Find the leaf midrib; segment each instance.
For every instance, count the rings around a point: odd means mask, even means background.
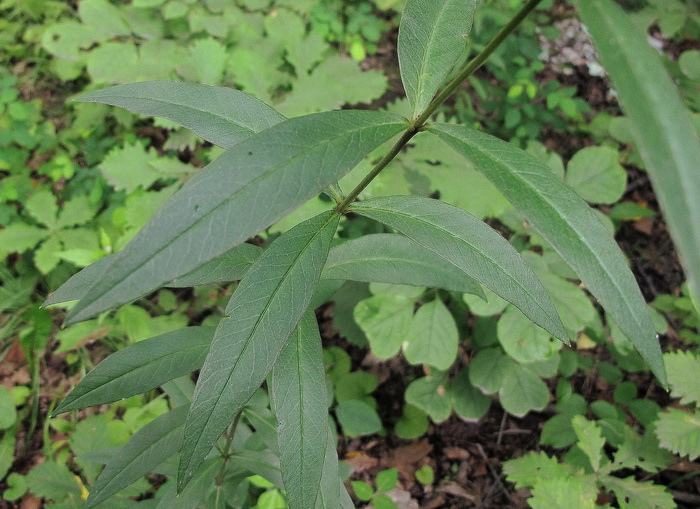
[[[145,260],[139,264],[121,278],[114,282],[107,291],[103,291],[98,295],[93,298],[93,302],[102,297],[112,289],[121,284],[136,272],[143,268],[146,263],[157,256],[168,248],[176,241],[207,219],[221,208],[227,205],[241,194],[249,189],[254,185],[276,175],[278,171],[286,166],[296,159],[307,155],[310,151],[297,153],[292,157],[273,167],[268,171],[248,182],[242,187],[182,231],[173,237]],[[371,128],[376,128],[393,124],[390,122],[374,124],[349,131],[345,131],[337,136],[328,139],[321,143],[313,145],[313,149],[320,147],[324,147],[336,140],[345,136],[355,134]],[[237,246],[230,246],[225,250],[217,255],[212,256],[208,261],[224,253],[228,250]],[[88,304],[76,312],[76,316],[89,306]],[[113,265],[111,265],[105,274],[106,276]],[[173,278],[169,278],[168,280],[160,284],[166,283]],[[115,263],[119,262],[118,258]]]
[[[504,274],[518,287],[524,290],[527,295],[530,296],[537,306],[551,320],[553,324],[556,324],[556,320],[552,318],[548,312],[541,306],[540,302],[526,287],[522,285],[506,270],[498,263],[485,253],[465,240],[440,227],[421,218],[420,217],[385,209],[380,209],[381,211],[392,213],[399,216],[410,218],[416,221],[421,222],[434,228],[438,229],[451,237],[465,244],[474,250],[480,253],[495,266],[501,269]],[[423,247],[429,250],[439,256],[462,272],[464,270],[441,254],[432,250],[414,238],[413,240],[420,244]],[[363,210],[362,206],[352,208],[356,210]],[[480,282],[478,277],[467,275]],[[364,210],[378,210],[369,208]],[[539,281],[535,274],[535,279]],[[409,234],[402,232],[407,236]],[[399,228],[395,228],[400,231]]]
[[[477,145],[463,138],[458,137],[438,127],[439,131],[449,136],[458,142],[462,142],[478,153],[491,160],[492,162],[508,169],[508,174],[519,180],[523,185],[529,189],[533,200],[535,200],[546,205],[548,209],[555,212],[554,216],[557,220],[561,215],[556,207],[542,195],[540,195],[534,187],[516,171],[511,171],[507,164],[484,150],[480,150]],[[595,259],[611,281],[618,281],[612,274],[604,261],[590,245],[585,238],[581,236],[578,230],[573,227],[566,221],[562,219],[557,222],[564,225],[569,231],[574,232],[576,237],[581,243]],[[616,284],[612,284],[612,287],[618,296],[626,305],[627,309],[634,309],[626,293],[619,291]],[[644,327],[637,320],[637,316],[633,313],[627,313],[628,316],[632,317],[635,323],[638,327],[638,331],[643,331]],[[547,240],[550,235],[544,233],[538,226],[533,223],[533,225]]]
[[[337,214],[332,214],[330,218],[320,227],[311,238],[297,254],[293,261],[280,279],[274,290],[271,293],[264,308],[261,312],[247,337],[246,341],[241,352],[231,367],[222,391],[216,396],[214,405],[207,416],[204,424],[201,429],[206,429],[226,389],[231,381],[232,376],[238,365],[241,359],[245,354],[251,344],[250,338],[254,336],[264,317],[267,316],[271,303],[274,299],[283,283],[287,278],[292,270],[296,267],[297,262],[302,255],[321,233],[330,222],[337,218]],[[203,433],[200,434],[194,445],[193,452],[198,446]],[[187,466],[191,463],[191,455],[188,459]]]

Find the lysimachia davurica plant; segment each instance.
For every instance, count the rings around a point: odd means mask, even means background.
[[[217,328],[191,327],[138,343],[108,357],[64,399],[55,414],[113,401],[156,388],[199,369],[199,377],[189,408],[181,405],[143,428],[109,461],[89,496],[87,506],[98,504],[179,452],[176,489],[184,498],[192,487],[215,482],[217,504],[223,479],[235,479],[253,463],[231,454],[249,400],[266,381],[276,425],[276,452],[289,506],[294,509],[353,507],[339,476],[334,436],[328,421],[326,388],[320,338],[311,306],[322,278],[443,286],[483,296],[482,285],[518,307],[529,319],[566,344],[570,339],[543,285],[515,249],[494,230],[467,212],[438,200],[409,196],[387,196],[358,201],[360,194],[414,136],[438,137],[467,159],[499,189],[575,271],[580,279],[634,344],[663,386],[667,384],[660,349],[645,302],[621,251],[593,210],[539,161],[510,144],[466,126],[431,122],[434,112],[540,2],[528,0],[492,42],[445,84],[465,48],[476,0],[408,0],[401,20],[398,47],[401,75],[413,113],[411,119],[378,111],[332,111],[287,119],[263,103],[237,90],[176,82],[146,82],[117,86],[85,95],[80,100],[116,105],[138,113],[168,118],[227,150],[179,190],[122,251],[99,261],[76,275],[48,299],[47,304],[78,300],[66,317],[67,325],[88,319],[165,286],[178,287],[241,280]],[[388,268],[380,274],[360,257],[352,261],[351,240],[342,246],[346,269],[326,267],[337,227],[349,212],[381,222],[396,233],[371,236],[374,253],[391,252]],[[245,242],[323,191],[336,200],[335,207],[287,230],[263,250]],[[398,136],[397,142],[354,189],[345,195],[336,183],[368,154]],[[426,255],[434,258],[434,269],[426,269]],[[400,238],[404,249],[397,251],[394,238]]]

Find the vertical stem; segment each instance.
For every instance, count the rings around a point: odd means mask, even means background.
[[[238,425],[242,412],[239,412],[227,431],[226,440],[222,453],[224,460],[220,469],[215,479],[216,490],[215,509],[219,509],[220,505],[221,495],[224,479],[225,472],[231,455],[231,445],[234,437],[235,431]]]
[[[470,76],[485,63],[489,57],[542,0],[529,0],[499,32],[479,54],[467,64],[453,80],[449,82],[443,90],[433,99],[424,112],[411,122],[407,129],[391,149],[367,175],[347,196],[343,201],[339,203],[336,209],[339,214],[343,214],[359,195],[398,154],[411,138],[421,131],[427,121],[464,80]]]

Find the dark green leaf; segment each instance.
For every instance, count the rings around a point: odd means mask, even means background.
[[[609,0],[578,2],[578,8],[618,94],[622,108],[631,121],[630,128],[651,178],[672,235],[677,246],[695,299],[700,299],[700,199],[700,173],[697,168],[700,157],[700,143],[689,112],[685,107],[673,80],[668,76],[658,52],[648,44],[645,33],[639,30],[621,8]],[[663,370],[639,350],[655,371],[656,376],[664,383]],[[616,318],[621,327],[623,322]]]
[[[274,222],[318,193],[326,186],[337,181],[369,152],[406,128],[399,116],[369,111],[335,111],[291,119],[253,136],[235,146],[193,178],[160,209],[153,218],[121,252],[103,276],[70,312],[65,323],[75,323],[139,297],[196,268],[231,249]]]
[[[345,490],[341,479],[340,479],[338,466],[339,466],[336,448],[336,439],[331,426],[327,424],[325,444],[325,454],[322,469],[322,474],[319,489],[318,496],[316,500],[315,509],[334,509],[338,508],[338,502],[340,498],[340,487]]]
[[[567,335],[553,305],[542,284],[513,247],[495,231],[466,211],[436,200],[412,196],[398,196],[372,199],[353,206],[352,211],[391,226],[454,266],[515,305],[534,322],[563,341],[568,342]]]
[[[113,458],[105,467],[91,490],[85,508],[93,507],[152,471],[161,463],[178,451],[182,443],[182,435],[189,406],[181,406],[173,410],[161,415],[136,432],[125,445],[120,448]]]
[[[249,267],[258,257],[262,249],[251,244],[244,243],[205,263],[187,274],[182,275],[163,285],[167,287],[178,288],[234,281],[241,279]],[[77,273],[48,297],[42,306],[46,306],[81,299],[85,296],[90,288],[103,277],[110,264],[116,260],[116,255],[110,255],[95,262]]]
[[[200,374],[186,428],[178,475],[180,490],[186,484],[220,435],[266,378],[309,304],[317,284],[339,221],[339,216],[329,212],[315,217],[302,223],[275,240],[250,269],[234,294],[226,309],[227,316],[219,323],[210,351]]]
[[[209,142],[227,149],[251,135],[264,130],[283,121],[285,117],[258,99],[235,89],[172,81],[149,81],[119,85],[80,96],[77,101],[102,103],[121,107],[140,114],[167,118],[191,130]]]
[[[321,341],[316,320],[312,311],[307,311],[280,356],[272,371],[270,389],[271,400],[278,423],[278,435],[281,470],[289,506],[293,509],[305,509],[313,507],[316,503],[323,470],[328,422],[327,413],[327,393]]]
[[[398,47],[398,55],[402,79],[408,99],[414,110],[414,116],[418,116],[427,106],[466,48],[468,35],[471,29],[475,7],[475,0],[408,0],[403,11],[399,30]]]
[[[338,279],[369,282],[377,282],[441,288],[464,293],[469,293],[485,297],[481,286],[462,271],[409,238],[402,235],[384,234],[370,234],[344,243],[332,249],[322,275],[325,279]]]
[[[622,253],[593,210],[570,188],[558,180],[548,167],[511,144],[465,127],[440,124],[430,129],[467,158],[489,178],[566,261],[634,343],[659,379],[665,384],[666,379],[658,340],[642,295]]]
[[[151,390],[177,377],[191,373],[202,366],[213,337],[214,327],[190,327],[171,332],[143,341],[138,342],[109,356],[87,375],[68,395],[54,412],[54,415],[91,406],[112,402]]]

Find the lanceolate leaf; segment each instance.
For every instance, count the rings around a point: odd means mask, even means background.
[[[178,451],[182,443],[182,437],[188,406],[181,406],[158,417],[136,432],[105,467],[91,491],[85,508],[93,507],[149,473],[160,464]]]
[[[552,303],[542,284],[513,247],[495,231],[466,211],[436,200],[412,196],[395,196],[368,200],[351,207],[354,212],[391,226],[476,280],[516,306],[534,322],[564,342],[568,342],[568,337]]]
[[[578,2],[578,8],[616,90],[623,110],[630,120],[630,129],[647,168],[675,242],[679,250],[696,304],[700,298],[700,188],[700,173],[697,168],[700,157],[700,143],[689,112],[684,106],[675,84],[668,75],[658,54],[647,42],[645,33],[638,30],[619,6],[608,0]]]
[[[328,424],[327,395],[321,340],[313,311],[307,311],[280,356],[272,371],[270,390],[272,406],[277,417],[281,472],[287,494],[287,501],[291,509],[303,509],[315,507],[324,465]]]
[[[189,272],[246,240],[320,192],[325,187],[336,181],[352,168],[369,152],[405,128],[405,123],[396,115],[367,111],[335,111],[291,119],[255,135],[233,147],[192,179],[159,210],[153,218],[119,254],[103,276],[71,311],[65,323],[75,323],[144,295],[177,277]]]
[[[186,427],[178,475],[179,490],[187,483],[215,442],[267,376],[295,328],[309,305],[327,257],[331,242],[340,217],[328,211],[302,223],[275,240],[250,269],[234,294],[226,309],[227,316],[220,321],[209,353],[201,371]]]
[[[326,424],[325,453],[323,460],[321,480],[315,505],[315,509],[336,509],[341,495],[340,489],[344,487],[339,475],[338,465],[339,467],[336,445],[336,440],[333,431],[326,418],[323,422]]]
[[[235,89],[172,81],[150,81],[120,85],[82,95],[77,100],[83,102],[94,102],[118,106],[140,114],[167,118],[191,130],[204,139],[223,148],[229,148],[251,135],[264,130],[284,120],[284,116],[258,99]]]
[[[478,295],[485,299],[481,285],[452,264],[447,262],[409,238],[402,235],[386,234],[372,234],[348,241],[332,249],[322,275],[323,278],[420,286],[443,288],[454,291]]]
[[[593,210],[570,188],[557,179],[548,167],[511,144],[463,126],[437,124],[430,129],[472,162],[520,211],[526,218],[568,263],[634,344],[662,383],[667,383],[659,345],[645,302],[622,253]]]
[[[229,282],[240,280],[248,269],[262,252],[262,248],[249,244],[242,244],[209,261],[192,271],[174,279],[162,286],[174,288],[180,288],[215,283]],[[43,305],[45,306],[82,299],[93,285],[102,278],[110,264],[116,260],[117,254],[107,256],[86,267],[73,276],[47,298]]]
[[[398,55],[402,79],[408,100],[414,108],[414,116],[418,116],[430,102],[440,86],[466,48],[468,35],[472,26],[476,0],[408,0],[403,12],[399,29],[398,48]]]
[[[211,344],[214,332],[214,327],[190,327],[171,332],[133,344],[109,356],[95,368],[72,390],[55,411],[53,415],[112,402],[151,390],[177,377],[191,373],[201,367]]]

